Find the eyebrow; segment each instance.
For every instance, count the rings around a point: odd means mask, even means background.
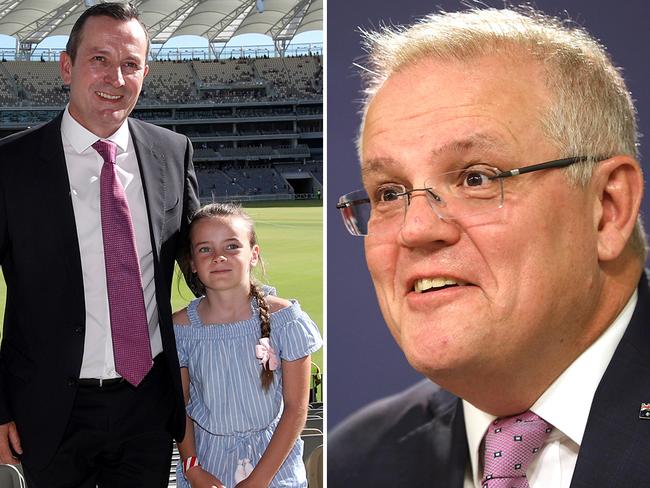
[[[112,50],[108,49],[104,46],[92,46],[89,50],[90,55],[94,56],[96,55],[109,56],[113,54]],[[123,60],[131,61],[135,61],[139,63],[143,63],[142,58],[138,53],[129,52]]]
[[[486,133],[476,133],[467,137],[451,141],[433,149],[430,153],[429,161],[432,161],[443,153],[452,153],[461,154],[476,150],[489,151],[494,152],[496,149],[504,146],[503,141],[499,138]],[[373,174],[381,173],[392,167],[400,167],[402,163],[392,158],[388,158],[381,157],[377,158],[373,158],[363,162],[361,168],[361,175],[363,180]]]

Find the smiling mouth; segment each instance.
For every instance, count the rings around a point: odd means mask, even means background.
[[[438,291],[448,288],[468,285],[466,282],[446,277],[440,277],[436,278],[424,278],[416,280],[413,287],[413,291],[416,293],[424,293]]]
[[[97,91],[96,94],[100,97],[107,100],[111,100],[113,101],[121,99],[123,97],[120,95],[113,95],[103,92]]]

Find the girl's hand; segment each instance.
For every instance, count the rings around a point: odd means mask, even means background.
[[[192,488],[226,488],[221,481],[210,473],[206,471],[200,466],[195,466],[189,470],[185,475],[186,479],[189,481]]]

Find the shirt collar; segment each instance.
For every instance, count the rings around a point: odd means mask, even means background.
[[[588,348],[561,374],[529,409],[551,424],[577,444],[581,444],[595,391],[631,319],[638,300],[638,294],[636,289],[626,305],[614,321],[592,345]],[[463,399],[464,415],[473,479],[479,481],[479,461],[480,445],[487,429],[496,417],[480,410]]]
[[[90,131],[74,119],[70,114],[69,105],[65,108],[61,124],[61,131],[76,153],[81,154],[94,144],[98,139],[109,140],[115,143],[118,147],[120,152],[125,152],[129,146],[130,135],[128,127],[128,119],[108,138],[101,138]]]

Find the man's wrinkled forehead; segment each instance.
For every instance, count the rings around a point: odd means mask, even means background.
[[[444,143],[431,149],[429,153],[429,157],[423,161],[423,164],[435,164],[435,162],[444,156],[449,159],[449,156],[461,158],[471,154],[490,154],[501,153],[506,142],[497,135],[479,131],[464,137],[460,137]],[[378,174],[384,174],[388,172],[393,172],[401,166],[401,162],[392,158],[379,157],[375,158],[371,158],[365,159],[361,158],[361,174],[363,180]]]
[[[437,91],[428,87],[431,78],[442,74],[476,80],[477,85],[491,90],[495,99],[501,98],[504,93],[511,92],[509,99],[523,106],[524,102],[531,98],[536,100],[535,116],[540,121],[547,115],[547,111],[555,98],[551,89],[547,84],[547,66],[528,51],[515,46],[495,53],[472,56],[462,59],[443,59],[432,56],[424,56],[406,63],[393,71],[379,84],[375,85],[372,91],[367,91],[361,112],[362,118],[357,138],[357,149],[360,157],[363,153],[364,138],[368,124],[382,117],[394,117],[403,107],[410,107],[414,110],[426,115],[426,100],[436,100]],[[421,72],[419,77],[411,77],[405,85],[403,73],[412,72],[423,66],[427,68],[427,72]],[[419,106],[408,99],[424,88],[425,92],[420,94],[423,104]],[[376,103],[378,99],[386,98],[386,87],[391,87],[390,104],[383,101]],[[483,77],[485,75],[503,80],[501,85],[491,83]],[[453,90],[457,84],[451,78],[445,89]],[[398,90],[394,89],[396,78],[400,80]],[[449,108],[452,112],[455,108],[450,104]],[[436,107],[442,111],[446,107]],[[381,104],[380,111],[376,106]]]

